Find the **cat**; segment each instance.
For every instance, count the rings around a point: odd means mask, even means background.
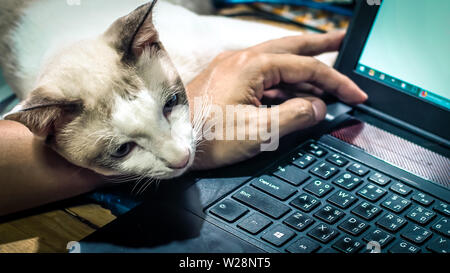
[[[124,175],[160,179],[169,179],[182,175],[191,167],[196,153],[197,133],[196,126],[202,126],[191,122],[185,87],[215,56],[224,51],[242,49],[272,39],[294,35],[299,33],[267,25],[215,16],[200,16],[185,8],[165,1],[148,2],[143,0],[115,1],[104,0],[3,0],[0,12],[0,64],[7,82],[22,101],[3,118],[20,122],[27,126],[34,134],[71,163],[106,176]]]

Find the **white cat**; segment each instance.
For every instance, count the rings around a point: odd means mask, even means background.
[[[45,0],[29,1],[3,0],[0,12],[0,62],[7,81],[22,102],[4,117],[23,123],[37,136],[45,140],[48,145],[72,163],[95,171],[104,175],[133,175],[164,179],[179,176],[191,167],[196,151],[196,137],[190,121],[189,110],[184,85],[192,79],[220,52],[245,48],[264,41],[297,33],[270,26],[213,16],[200,16],[180,6],[161,1],[156,4],[142,0],[115,1],[107,0]]]

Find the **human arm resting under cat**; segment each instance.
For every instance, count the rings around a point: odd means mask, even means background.
[[[20,123],[6,120],[0,120],[0,216],[10,213],[30,208],[71,197],[88,192],[104,184],[98,176],[91,171],[73,165],[68,162],[51,149],[35,138],[28,128]]]
[[[259,121],[253,117],[265,111],[269,114],[272,110],[259,108],[262,97],[285,97],[284,90],[276,88],[280,83],[289,84],[296,97],[288,100],[278,106],[280,136],[314,125],[324,118],[326,111],[325,103],[313,95],[319,95],[323,92],[330,92],[346,102],[355,104],[363,102],[367,97],[354,83],[336,71],[310,57],[304,57],[299,55],[313,56],[322,52],[337,50],[344,34],[337,33],[328,35],[309,35],[286,38],[265,43],[246,50],[223,53],[212,62],[210,66],[187,86],[189,99],[192,107],[194,98],[207,94],[212,99],[212,103],[223,107],[242,104],[251,106],[247,122],[252,126],[259,126],[251,122]],[[6,214],[75,196],[92,190],[103,185],[99,176],[90,171],[72,165],[41,142],[34,138],[32,133],[23,125],[16,122],[0,120],[0,216]],[[251,141],[227,141],[213,140],[204,142],[198,148],[204,152],[198,152],[194,168],[203,169],[215,168],[244,160],[260,152],[259,147],[261,140]],[[307,95],[300,98],[297,90],[307,90]]]

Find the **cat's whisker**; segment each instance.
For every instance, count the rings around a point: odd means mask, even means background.
[[[143,189],[145,189],[148,184],[151,183],[152,179],[153,178],[148,178],[145,180],[144,181],[137,192],[136,195],[137,196],[141,195]]]
[[[131,177],[130,178],[114,179],[107,179],[105,180],[106,182],[118,184],[119,183],[124,183],[129,182],[135,180],[135,178]]]
[[[154,176],[161,175],[164,173],[162,172],[150,172],[148,173],[140,176],[140,177],[136,183],[132,190],[132,194],[137,188],[140,183],[139,189],[135,194],[136,196],[140,194],[141,190],[145,187],[145,185],[152,182],[155,178],[153,178]]]
[[[194,130],[196,133],[200,132],[206,120],[206,119],[210,112],[211,107],[210,98],[206,97],[205,99],[205,96],[202,100],[202,103],[200,111],[196,112],[195,116],[194,117]]]
[[[144,194],[144,193],[151,184],[156,184],[156,189],[157,189],[161,180],[156,178],[149,178],[144,184],[141,188],[137,194]],[[154,176],[164,174],[161,172],[156,172],[153,174]]]
[[[107,182],[116,184],[129,182],[134,180],[140,176],[138,175],[121,175],[117,176],[109,177],[105,176],[104,179]]]
[[[157,191],[161,182],[161,180],[160,179],[156,179],[155,182],[155,188]]]
[[[150,184],[152,184],[152,182],[153,182],[157,183],[155,182],[159,180],[156,179],[153,179],[149,180],[143,188],[143,190],[142,188],[140,193],[142,196]]]
[[[137,181],[136,181],[134,186],[131,191],[132,195],[133,193],[137,187],[140,183],[145,177],[144,175],[141,175]]]
[[[195,144],[197,145],[199,141],[203,139],[204,125],[206,120],[210,113],[212,104],[211,101],[213,100],[207,95],[206,95],[201,98],[201,102],[200,109],[196,109],[194,113],[194,117],[192,123],[194,139]]]

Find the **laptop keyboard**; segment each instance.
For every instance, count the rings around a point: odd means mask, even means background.
[[[241,187],[207,209],[208,213],[240,231],[282,252],[298,253],[333,252],[353,253],[362,252],[374,252],[379,247],[381,252],[398,253],[410,253],[427,252],[450,253],[450,204],[403,184],[392,176],[379,172],[370,166],[348,159],[343,155],[326,148],[315,142],[308,142],[280,164],[247,182]]]

